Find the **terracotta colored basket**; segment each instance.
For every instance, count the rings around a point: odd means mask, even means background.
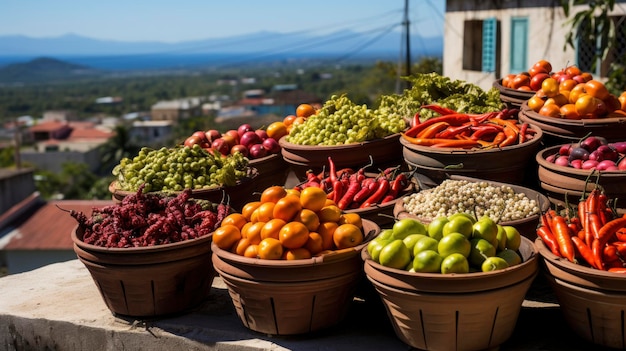
[[[618,273],[612,273],[579,265],[554,255],[539,238],[534,242],[542,259],[542,269],[555,294],[567,324],[577,335],[595,344],[618,349],[626,349],[626,326],[624,320],[626,312],[626,275]]]
[[[380,232],[380,228],[373,222],[364,219],[364,229],[367,234],[365,242],[357,247],[338,251],[333,253],[302,260],[266,260],[243,257],[221,249],[214,245],[212,259],[214,267],[227,286],[237,313],[244,326],[254,331],[271,335],[287,335],[304,334],[334,326],[345,318],[358,284],[363,278],[362,262],[360,256],[361,249]]]
[[[248,176],[238,181],[236,185],[232,186],[222,186],[211,189],[192,190],[191,198],[198,199],[208,200],[214,203],[219,203],[225,200],[225,196],[228,196],[229,204],[236,210],[240,210],[242,206],[249,202],[256,187],[256,179],[260,176],[257,168],[249,167]],[[117,182],[113,181],[109,186],[109,190],[112,194],[113,201],[121,202],[126,196],[134,194],[136,192],[120,190],[117,186]],[[174,197],[180,192],[171,192]]]
[[[410,169],[416,169],[422,174],[438,182],[442,181],[451,175],[458,175],[517,184],[523,184],[527,167],[534,167],[533,157],[539,148],[543,135],[542,130],[532,124],[529,128],[535,130],[536,134],[534,138],[524,143],[501,148],[470,150],[454,148],[437,148],[412,144],[401,137],[399,142],[403,145],[402,152],[404,160]]]
[[[460,274],[415,273],[383,266],[374,262],[364,248],[362,252],[365,274],[380,296],[386,308],[388,316],[398,338],[411,347],[427,350],[475,350],[496,349],[512,335],[526,294],[538,271],[537,253],[532,241],[523,236],[520,248],[523,263],[498,271]]]
[[[300,180],[306,180],[306,171],[311,170],[317,173],[321,172],[324,168],[328,169],[328,157],[330,156],[338,169],[346,167],[359,168],[373,162],[373,164],[380,168],[388,166],[396,166],[402,163],[402,147],[399,141],[400,137],[399,133],[383,138],[365,142],[332,146],[322,146],[300,145],[294,144],[286,141],[285,137],[281,138],[279,142],[284,160],[288,163],[295,174]]]
[[[492,86],[498,89],[500,93],[500,97],[501,101],[507,105],[507,108],[515,108],[520,109],[521,105],[533,96],[537,92],[533,91],[528,91],[520,90],[504,87],[502,84],[502,79],[499,79],[493,82]]]
[[[538,176],[541,187],[551,202],[564,207],[566,199],[569,204],[577,204],[583,193],[583,191],[588,194],[595,186],[596,180],[598,180],[598,184],[603,188],[607,196],[611,199],[626,199],[626,172],[622,171],[610,171],[596,172],[590,177],[592,171],[560,166],[550,162],[546,161],[547,156],[558,153],[560,145],[556,145],[539,151],[536,155],[536,161],[538,164]],[[626,213],[626,209],[622,200],[619,200],[616,205],[619,213]],[[588,177],[590,182],[585,183]],[[599,180],[597,177],[599,173]]]
[[[516,220],[499,222],[498,224],[514,226],[522,235],[531,240],[533,240],[537,237],[536,230],[540,220],[540,214],[536,214],[526,218]],[[517,185],[491,181],[487,181],[490,185],[497,186],[505,185],[510,187],[517,193],[523,193],[530,199],[538,201],[541,212],[544,212],[548,210],[550,206],[550,202],[547,196],[532,189]],[[428,224],[433,218],[421,218],[410,213],[405,209],[402,197],[399,201],[396,202],[393,213],[395,217],[399,219],[406,218],[414,218]],[[475,182],[484,180],[475,178],[458,176],[452,176],[448,179],[466,180]]]
[[[518,116],[520,121],[536,125],[544,131],[544,145],[548,147],[560,144],[577,142],[584,137],[588,135],[600,136],[605,138],[610,142],[623,140],[626,133],[626,118],[616,118],[618,117],[591,119],[572,120],[550,117],[541,115],[528,107],[526,102],[520,108],[520,112]]]
[[[114,314],[133,317],[155,317],[182,313],[198,305],[208,296],[216,274],[211,263],[211,235],[176,243],[137,248],[107,248],[84,243],[82,240],[83,230],[77,226],[71,233],[74,251],[90,273],[106,305]]]

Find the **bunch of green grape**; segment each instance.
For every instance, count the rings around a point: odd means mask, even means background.
[[[309,117],[302,123],[294,124],[286,140],[292,143],[302,145],[337,145],[348,144],[372,140],[385,137],[403,131],[407,125],[405,119],[399,116],[390,116],[382,111],[375,109],[370,109],[365,105],[357,105],[344,95],[339,96],[333,95],[316,114]]]
[[[223,157],[218,153],[209,153],[198,145],[192,147],[178,146],[171,148],[161,148],[157,150],[144,147],[139,151],[138,155],[132,158],[123,158],[111,173],[116,176],[119,189],[126,191],[137,191],[141,185],[145,183],[144,192],[157,191],[181,191],[185,189],[199,190],[216,188],[222,186],[233,186],[241,179],[248,175],[248,159],[239,153]]]

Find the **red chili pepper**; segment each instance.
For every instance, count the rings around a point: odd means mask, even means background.
[[[493,124],[485,124],[477,126],[471,128],[473,132],[471,135],[472,140],[484,139],[485,136],[492,134],[496,134],[504,130],[505,129],[501,126]]]
[[[621,228],[617,230],[615,234],[617,240],[622,242],[626,242],[626,228]]]
[[[597,268],[595,262],[595,260],[594,255],[590,247],[586,245],[583,240],[582,240],[576,236],[572,236],[571,239],[576,249],[580,256],[581,257],[592,267]]]
[[[337,203],[338,207],[343,210],[347,208],[353,201],[355,196],[361,187],[361,183],[356,181],[356,177],[353,181],[351,181],[346,191],[341,198]]]
[[[618,255],[618,251],[616,246],[612,244],[606,244],[603,250],[603,255],[602,257],[604,262],[606,263],[617,260],[619,261],[620,259]]]
[[[528,123],[522,123],[522,124],[519,131],[519,139],[518,143],[521,144],[525,142],[526,140],[526,133],[528,129],[529,125]]]
[[[561,257],[562,256],[558,248],[558,244],[548,226],[543,225],[538,227],[536,231],[538,235],[555,256]]]
[[[388,191],[390,186],[389,182],[386,178],[382,177],[377,180],[378,187],[374,193],[365,201],[361,204],[360,208],[365,208],[377,203],[383,198]]]
[[[626,217],[619,217],[621,218],[614,219],[608,222],[603,226],[600,229],[598,233],[597,240],[601,242],[602,246],[607,243],[612,236],[617,232],[617,230],[626,226]]]
[[[442,121],[433,124],[423,130],[417,134],[416,138],[434,138],[436,134],[444,130],[451,125],[448,122]]]
[[[375,191],[377,184],[377,182],[375,178],[366,178],[361,184],[361,189],[357,193],[354,198],[353,201],[360,204],[364,201]]]
[[[506,125],[504,129],[504,133],[506,137],[500,144],[498,144],[499,147],[503,147],[513,145],[518,141],[519,129],[514,129],[508,125]]]
[[[626,242],[618,241],[614,242],[610,244],[615,247],[617,250],[619,255],[626,259]]]
[[[406,174],[401,173],[391,182],[390,189],[383,199],[380,202],[381,204],[396,199],[399,193],[407,186],[408,180]]]
[[[435,138],[439,138],[444,139],[451,138],[459,134],[462,134],[463,132],[471,130],[473,124],[467,123],[462,125],[452,127],[450,126],[435,135]]]
[[[552,233],[553,233],[558,244],[561,255],[569,260],[574,263],[575,257],[574,247],[571,238],[572,236],[567,225],[565,218],[559,215],[555,215],[552,219],[553,226],[551,228]]]
[[[452,125],[460,125],[470,121],[470,116],[467,114],[452,114],[436,117],[431,118],[417,125],[412,127],[403,134],[409,137],[417,137],[418,133],[430,126],[438,122],[446,122]]]
[[[330,180],[333,184],[334,183],[338,180],[338,177],[336,171],[336,167],[331,157],[329,155],[328,159],[329,165],[329,174]]]
[[[412,127],[419,125],[421,123],[420,119],[420,115],[418,111],[413,117],[412,121],[411,126]]]

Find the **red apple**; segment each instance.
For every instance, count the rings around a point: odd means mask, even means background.
[[[222,137],[217,139],[212,142],[211,147],[223,155],[228,155],[232,146],[230,146],[226,140]]]
[[[234,137],[231,132],[230,134],[223,134],[221,138],[217,139],[218,140],[222,139],[223,140],[227,143],[229,151],[233,146],[239,144],[238,138]]]
[[[626,171],[626,157],[625,157],[621,159],[617,165],[617,166],[619,170]]]
[[[260,144],[262,141],[260,137],[253,131],[248,131],[244,133],[240,139],[239,143],[249,148],[253,145],[256,144]]]
[[[251,157],[251,158],[255,159],[267,156],[268,151],[265,148],[262,144],[253,144],[249,149],[249,153]]]
[[[203,143],[203,139],[195,135],[191,135],[193,136],[189,136],[184,142],[184,146],[191,147],[196,144],[200,145]]]
[[[276,154],[280,152],[281,148],[278,142],[273,138],[265,138],[267,139],[263,140],[262,145],[267,149],[270,154]]]
[[[208,142],[212,142],[216,139],[220,138],[221,137],[221,133],[218,130],[214,129],[210,129],[205,132],[206,139],[207,137]]]
[[[245,124],[240,125],[237,130],[239,138],[243,137],[242,136],[245,132],[253,130],[252,126],[249,124],[245,123]]]
[[[532,77],[530,81],[530,88],[535,91],[537,91],[542,88],[541,87],[542,82],[547,78],[549,78],[549,74],[547,73],[538,73]]]
[[[238,144],[239,142],[239,135],[237,130],[234,130],[232,129],[227,131],[221,136],[224,137],[225,135],[229,135],[232,136],[235,141],[235,144]],[[232,148],[232,145],[231,146]]]
[[[205,132],[199,130],[192,133],[192,136],[196,136],[200,138],[202,141],[203,142],[208,142],[207,136],[206,136]]]
[[[247,147],[241,144],[237,144],[230,149],[230,154],[235,154],[236,152],[240,152],[242,155],[247,157],[249,155],[249,151]]]
[[[256,131],[254,132],[260,137],[262,141],[268,138],[269,137],[266,131],[267,130],[261,129],[254,130]]]

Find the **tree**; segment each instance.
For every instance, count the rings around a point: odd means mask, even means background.
[[[616,30],[615,24],[608,14],[613,11],[615,4],[615,0],[596,0],[592,1],[580,0],[561,0],[561,5],[564,11],[565,17],[570,17],[570,12],[573,7],[577,5],[587,5],[589,6],[577,12],[565,23],[571,25],[571,30],[567,32],[564,48],[570,47],[576,49],[575,43],[579,41],[590,43],[595,43],[596,51],[593,53],[592,68],[595,68],[599,60],[605,60],[608,56],[610,52],[616,48],[618,34]],[[611,62],[610,65],[607,86],[611,91],[621,91],[626,83],[624,76],[625,71],[624,62]]]
[[[101,153],[102,160],[100,166],[100,172],[105,173],[110,172],[114,166],[118,164],[121,159],[125,157],[132,157],[136,155],[142,147],[134,144],[130,138],[129,129],[122,125],[117,125],[114,130],[114,136],[110,139],[102,146]]]

